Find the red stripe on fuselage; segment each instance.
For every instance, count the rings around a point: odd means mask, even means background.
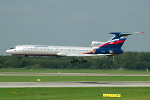
[[[92,50],[91,52],[83,53],[81,54],[90,54],[94,52]]]
[[[118,44],[118,42],[108,42],[110,43],[106,43],[100,46],[98,49],[104,46],[111,44]]]
[[[118,43],[124,43],[126,41],[124,40],[119,40]]]
[[[119,40],[116,42],[109,42],[102,45],[98,48],[98,49],[102,47],[107,45],[112,44],[124,43],[126,41],[124,40]]]

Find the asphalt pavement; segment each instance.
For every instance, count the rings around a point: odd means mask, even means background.
[[[116,81],[112,82],[111,80],[111,82],[105,81],[102,81],[98,82],[0,82],[0,88],[17,88],[32,87],[150,87],[150,81]]]

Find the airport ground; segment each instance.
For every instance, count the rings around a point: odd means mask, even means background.
[[[105,93],[106,94],[121,94],[121,98],[117,98],[118,99],[125,100],[148,100],[150,97],[150,72],[142,71],[130,71],[102,70],[44,70],[37,70],[17,69],[1,69],[0,72],[0,84],[1,86],[4,82],[3,86],[5,87],[1,87],[0,92],[0,100],[10,100],[8,99],[15,100],[59,100],[77,100],[75,99],[82,100],[98,100],[100,99],[105,100],[116,99],[116,98],[108,98],[101,96]],[[33,87],[24,87],[23,88],[24,84],[21,84],[21,88],[18,84],[15,88],[13,87],[6,87],[8,83],[11,86],[16,83],[22,83],[27,82],[26,84]],[[55,83],[55,87],[48,87],[53,83],[54,85]],[[41,87],[34,84],[41,84],[44,86],[42,87]],[[37,82],[37,79],[40,79],[40,82]],[[56,87],[58,85],[63,85],[59,87]],[[75,86],[77,85],[82,85],[80,86]]]

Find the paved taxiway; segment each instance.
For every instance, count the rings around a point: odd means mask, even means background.
[[[103,81],[104,82],[100,81],[102,82],[0,82],[0,88],[15,88],[22,87],[20,88],[27,87],[150,87],[150,81],[141,81],[143,82],[139,81],[117,81],[113,82]]]
[[[38,73],[34,72],[36,73],[32,72],[34,73],[28,72],[0,72],[0,76],[150,76],[149,72],[148,74],[138,74],[130,73],[132,74],[126,73]]]

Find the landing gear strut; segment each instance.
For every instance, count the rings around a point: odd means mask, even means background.
[[[86,63],[88,61],[86,60],[82,60],[84,59],[80,60],[73,60],[69,62],[72,64],[77,63],[81,64],[82,63]]]

